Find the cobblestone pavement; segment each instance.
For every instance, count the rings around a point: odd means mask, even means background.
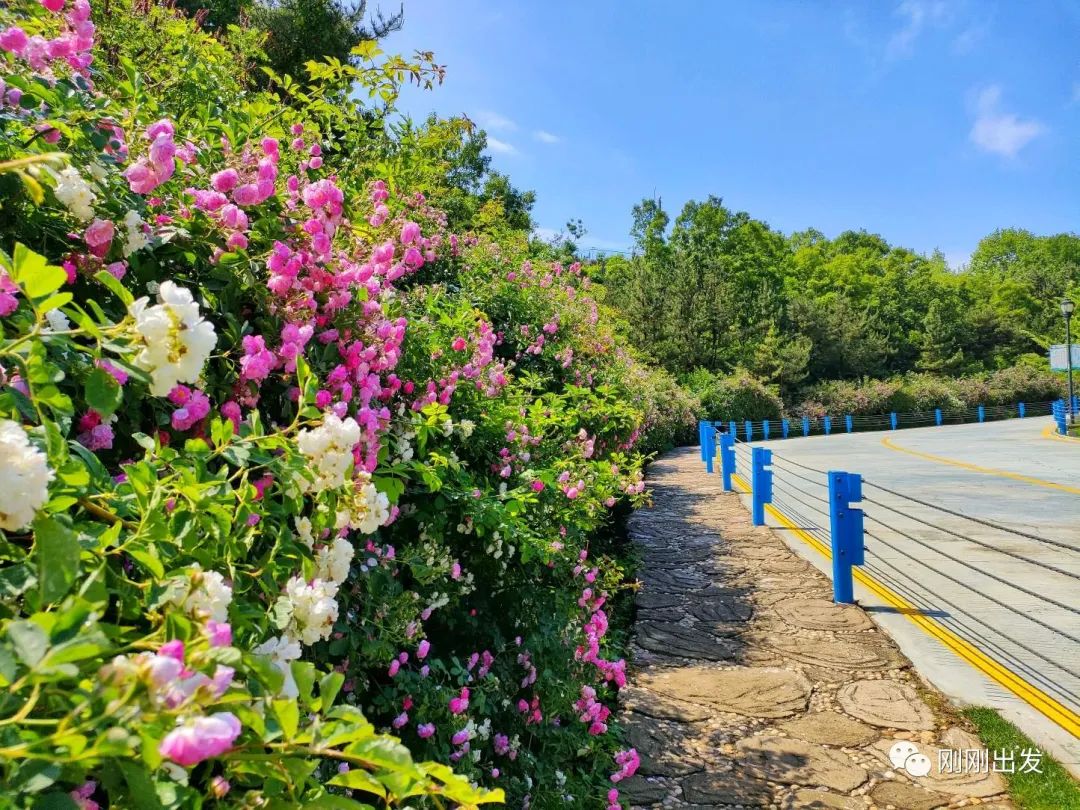
[[[1011,808],[1001,776],[993,772],[942,773],[937,750],[982,749],[981,742],[958,723],[911,669],[909,663],[858,607],[834,605],[829,580],[796,555],[767,527],[754,527],[737,496],[720,492],[717,477],[704,475],[696,447],[667,453],[649,468],[655,507],[640,510],[630,519],[630,536],[639,544],[643,560],[633,649],[634,675],[621,694],[620,717],[643,761],[637,776],[617,785],[634,807],[729,807],[929,810],[940,807]],[[890,763],[890,750],[901,741],[908,742],[906,765],[917,772],[921,754],[929,761],[930,773],[916,777]]]

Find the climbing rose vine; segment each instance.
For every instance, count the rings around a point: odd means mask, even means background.
[[[358,807],[422,797],[468,806],[511,798],[524,807],[567,801],[618,807],[618,785],[640,762],[610,728],[613,699],[627,676],[611,632],[609,609],[626,591],[625,573],[601,538],[617,508],[645,502],[640,444],[669,404],[648,397],[650,377],[606,328],[585,267],[530,258],[522,246],[449,231],[440,207],[342,151],[323,105],[290,104],[265,93],[216,118],[171,111],[138,80],[138,66],[98,68],[92,8],[84,0],[21,1],[0,9],[0,179],[9,193],[0,218],[0,687],[0,771],[17,807],[47,800],[86,807],[143,803],[149,790],[163,806],[222,803]]]

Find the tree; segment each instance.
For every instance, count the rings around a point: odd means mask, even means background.
[[[304,65],[310,61],[323,61],[331,57],[345,63],[352,60],[352,49],[361,42],[379,40],[402,27],[404,20],[403,8],[387,17],[379,9],[367,18],[367,0],[357,0],[348,6],[337,0],[263,0],[250,7],[251,24],[267,32],[265,49],[269,65],[276,73],[300,77],[305,75]]]

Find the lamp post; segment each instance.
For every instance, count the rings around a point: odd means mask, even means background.
[[[1070,426],[1075,425],[1075,415],[1073,407],[1074,395],[1072,368],[1071,323],[1071,319],[1075,306],[1074,302],[1066,297],[1061,301],[1060,308],[1066,323],[1066,358],[1068,378],[1068,402],[1067,413]]]

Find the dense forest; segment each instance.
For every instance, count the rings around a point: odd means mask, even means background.
[[[927,383],[937,378],[1000,379],[1011,374],[1036,396],[1050,398],[1059,381],[1045,371],[1047,346],[1064,338],[1058,303],[1064,295],[1080,291],[1080,235],[1037,236],[1025,230],[1001,229],[981,240],[967,267],[952,271],[939,251],[928,257],[861,230],[850,230],[832,239],[813,229],[785,235],[747,213],[730,210],[717,196],[703,202],[689,201],[673,223],[659,202],[647,198],[633,208],[634,256],[601,259],[595,273],[607,289],[607,299],[630,324],[646,325],[626,332],[630,340],[701,394],[725,374],[756,383],[790,407],[809,400],[818,405],[840,386],[855,390],[858,382],[901,378]],[[1028,391],[1002,392],[1006,399]],[[713,414],[718,418],[743,414]]]

